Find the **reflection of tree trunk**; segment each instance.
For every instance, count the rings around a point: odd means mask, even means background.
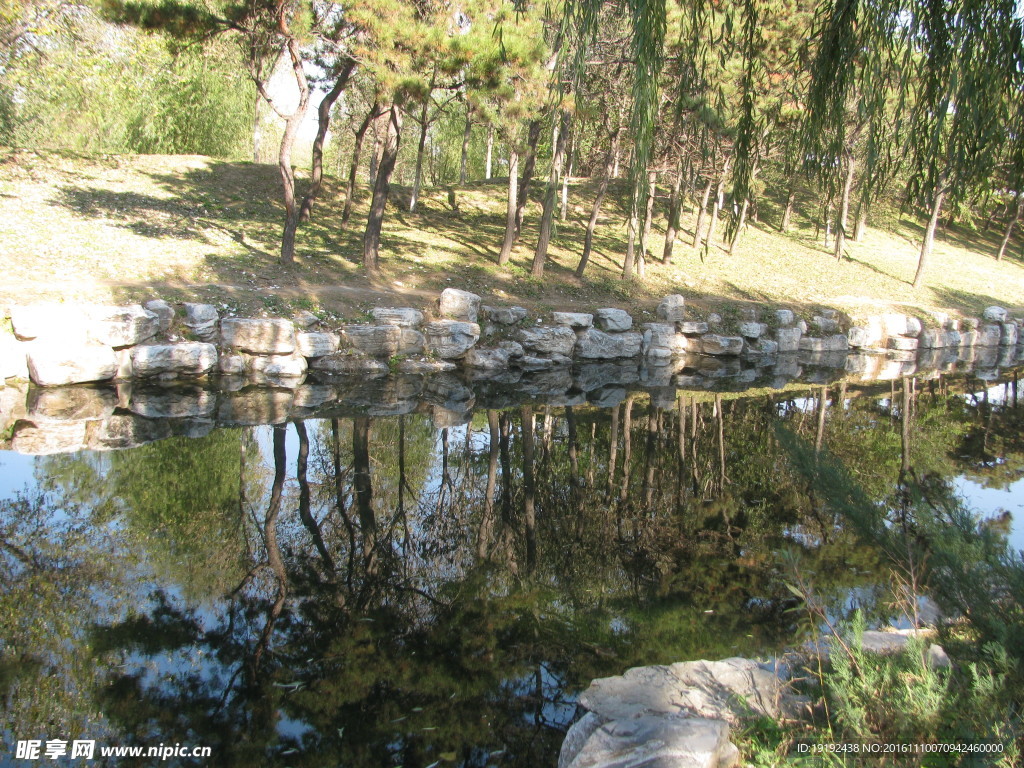
[[[287,575],[277,538],[277,525],[286,473],[285,425],[277,425],[273,429],[274,476],[269,504],[264,523],[263,533],[268,562],[277,582],[277,595],[269,613],[252,658],[252,668],[254,673],[259,668],[262,657],[268,647],[273,628],[283,609],[288,593]]]
[[[647,436],[645,448],[645,473],[643,490],[646,508],[650,510],[653,503],[654,479],[655,466],[654,457],[656,450],[659,417],[652,398],[648,403],[647,416]]]
[[[332,451],[335,491],[335,501],[336,511],[343,521],[347,532],[349,543],[348,549],[346,583],[351,591],[354,568],[354,555],[356,548],[356,536],[354,527],[347,513],[344,490],[344,474],[341,467],[341,455],[340,422],[336,417],[332,422]]]
[[[609,443],[608,479],[607,483],[606,502],[611,499],[614,487],[617,464],[619,421],[619,416],[620,406],[616,405],[612,410]]]
[[[620,502],[625,502],[628,497],[628,492],[630,477],[631,447],[631,411],[634,396],[630,395],[626,399],[623,405],[623,426],[622,426],[624,442],[623,451],[623,476],[620,491]]]
[[[827,387],[823,386],[819,393],[818,403],[817,426],[815,442],[815,455],[820,453],[823,443],[826,415],[826,409]]]
[[[494,410],[488,410],[487,415],[489,431],[489,459],[484,511],[481,522],[477,546],[477,555],[479,559],[485,558],[492,539],[494,526],[494,506],[499,449],[499,434],[498,413]]]
[[[565,411],[567,426],[568,456],[570,464],[570,487],[574,489],[578,486],[579,471],[577,437],[575,418],[573,410],[571,406],[566,406]]]
[[[323,539],[320,529],[310,509],[310,488],[308,480],[307,471],[309,448],[309,439],[303,420],[298,420],[294,422],[299,441],[299,447],[297,459],[297,480],[300,488],[299,505],[300,518],[313,539],[316,548],[320,555],[328,574],[333,574],[335,565]]]
[[[719,461],[720,492],[724,492],[724,488],[727,481],[726,472],[726,460],[724,438],[724,416],[722,400],[720,392],[715,394],[715,410],[717,425],[717,430]]]
[[[524,516],[526,543],[527,569],[532,573],[536,567],[537,557],[537,547],[535,505],[536,489],[534,473],[534,415],[531,406],[522,406],[521,411],[521,424],[523,439]]]
[[[370,471],[369,438],[370,419],[366,417],[353,418],[353,464],[356,507],[363,540],[363,552],[365,569],[368,575],[374,575],[377,570],[377,527],[372,505],[372,481]]]
[[[902,382],[901,425],[901,465],[899,481],[901,485],[905,483],[911,467],[910,454],[910,407],[911,403],[908,377],[903,377]]]

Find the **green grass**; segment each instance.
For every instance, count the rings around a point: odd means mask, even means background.
[[[937,308],[974,316],[990,304],[1024,308],[1024,274],[1018,246],[1002,264],[994,261],[997,240],[954,230],[941,233],[923,289],[911,289],[921,229],[917,222],[886,215],[892,231],[870,229],[862,242],[849,244],[846,258],[838,263],[815,237],[813,223],[797,215],[792,233],[783,236],[774,229],[778,205],[767,199],[761,209],[770,220],[750,225],[732,257],[716,242],[706,252],[690,248],[695,215],[685,211],[672,265],[660,264],[664,235],[664,196],[660,198],[651,246],[654,254],[644,281],[623,282],[620,277],[625,244],[625,182],[614,182],[604,209],[587,275],[581,282],[574,274],[596,185],[585,179],[571,185],[568,221],[558,223],[544,279],[529,277],[540,200],[530,200],[523,236],[507,268],[495,264],[504,229],[504,179],[476,182],[455,190],[459,212],[450,209],[446,187],[427,189],[415,214],[407,212],[408,190],[395,184],[384,227],[381,277],[371,282],[361,271],[362,218],[368,204],[366,187],[359,189],[352,219],[344,231],[339,225],[344,199],[341,183],[329,176],[311,222],[300,227],[297,244],[298,264],[284,268],[276,259],[283,215],[276,167],[191,156],[84,156],[65,153],[0,149],[0,246],[5,266],[0,305],[42,300],[130,301],[152,297],[221,302],[240,312],[280,312],[309,307],[340,316],[353,316],[378,303],[430,307],[440,289],[450,285],[478,292],[490,303],[521,304],[537,311],[618,306],[632,310],[639,320],[653,318],[653,307],[664,294],[682,292],[700,308],[716,307],[724,301],[788,306],[807,315],[820,306],[836,307],[854,316],[893,307],[924,314]]]

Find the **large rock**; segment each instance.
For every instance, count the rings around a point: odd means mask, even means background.
[[[643,341],[643,337],[640,333],[628,332],[609,334],[599,330],[592,328],[578,335],[575,350],[575,356],[584,359],[605,359],[628,358],[634,357],[640,354]]]
[[[796,321],[795,313],[791,310],[787,309],[777,309],[775,312],[776,320],[777,324],[782,327],[793,325]]]
[[[486,318],[489,322],[501,325],[512,325],[520,322],[527,317],[527,309],[518,306],[508,307],[502,307],[482,306],[481,308]]]
[[[657,305],[656,314],[659,320],[670,323],[683,321],[686,319],[685,298],[681,295],[675,294],[664,297],[661,302]]]
[[[605,722],[590,713],[574,725],[567,735],[559,759],[558,768],[731,768],[739,764],[740,752],[729,740],[729,725],[721,721],[675,715],[638,717],[634,719]]]
[[[607,720],[627,719],[649,714],[686,714],[697,717],[707,717],[736,724],[750,714],[776,719],[781,716],[792,717],[800,712],[802,701],[788,692],[784,684],[770,667],[749,659],[736,657],[718,661],[697,661],[677,663],[669,666],[634,667],[621,676],[594,680],[578,701],[581,706]]]
[[[976,343],[977,345],[986,347],[999,345],[1002,338],[1003,329],[1001,324],[997,324],[993,323],[984,325],[979,328]]]
[[[82,340],[86,337],[87,323],[86,313],[81,307],[54,303],[40,303],[26,306],[12,306],[10,313],[14,333],[19,339],[26,340],[39,339]]]
[[[442,291],[439,301],[439,312],[444,317],[476,324],[481,302],[480,296],[470,292],[453,288],[447,288]]]
[[[223,346],[254,354],[263,354],[272,355],[291,354],[296,348],[296,335],[294,323],[290,320],[276,319],[231,318],[221,321],[221,338]]]
[[[135,377],[155,376],[168,373],[186,376],[200,376],[209,373],[217,363],[218,359],[217,349],[213,344],[201,342],[185,342],[174,344],[138,346],[132,352],[132,363]]]
[[[689,344],[689,339],[684,335],[677,332],[675,324],[669,323],[644,323],[642,350],[647,357],[657,360],[667,360],[673,357],[685,354]]]
[[[518,339],[527,351],[539,354],[559,354],[571,357],[577,342],[577,336],[570,328],[562,326],[556,327],[543,327],[521,329],[518,334]]]
[[[741,354],[744,349],[744,341],[742,337],[738,337],[724,336],[716,334],[705,334],[701,339],[701,350],[704,354],[716,356],[736,356]]]
[[[776,330],[776,341],[778,345],[778,352],[782,354],[795,352],[799,350],[802,333],[799,327],[793,326],[794,327],[780,328]]]
[[[27,356],[28,367],[31,380],[41,386],[55,386],[113,379],[117,371],[117,362],[112,347],[93,343],[63,343],[39,340],[32,343]]]
[[[376,307],[370,310],[370,312],[377,322],[386,325],[394,325],[406,328],[413,328],[421,325],[424,318],[423,313],[418,310],[411,308],[389,308]]]
[[[1002,331],[1000,342],[1001,345],[1016,345],[1019,337],[1018,328],[1016,324],[1011,322],[1006,322],[1001,325]]]
[[[209,304],[195,303],[183,303],[184,312],[183,325],[188,328],[200,340],[206,342],[216,342],[219,335],[218,323],[219,319],[219,313],[215,306]]]
[[[839,352],[843,352],[848,350],[849,346],[848,340],[846,336],[842,334],[836,334],[828,337],[804,337],[799,340],[799,347],[800,351],[816,353]]]
[[[162,299],[154,299],[141,304],[143,308],[157,315],[157,323],[161,333],[166,333],[174,321],[174,307]]]
[[[917,349],[920,341],[916,338],[901,336],[891,336],[888,341],[888,348],[892,350],[905,351],[913,351]]]
[[[399,343],[399,355],[420,355],[425,351],[426,341],[424,334],[417,330],[410,328],[402,328]]]
[[[0,385],[5,379],[12,378],[27,379],[29,375],[27,361],[27,355],[28,345],[18,341],[12,336],[5,333],[0,333]]]
[[[296,334],[296,347],[299,354],[309,358],[321,357],[338,351],[340,340],[338,334],[326,332],[317,332],[301,331]]]
[[[510,364],[510,350],[506,348],[486,349],[473,348],[465,356],[465,364],[469,367],[486,371],[498,371],[507,369]]]
[[[758,339],[767,332],[767,324],[756,322],[745,322],[740,324],[740,335],[746,338],[753,339]]]
[[[565,326],[575,329],[585,329],[594,325],[594,315],[587,313],[565,312],[553,312],[552,317],[554,325]]]
[[[437,357],[448,360],[462,358],[476,343],[480,337],[480,326],[474,322],[463,322],[452,320],[442,320],[429,323],[424,327],[424,333],[426,344],[426,350]]]
[[[619,332],[631,330],[633,323],[633,319],[626,311],[615,308],[603,308],[595,311],[594,316],[594,323],[598,329],[607,332]]]
[[[305,357],[296,352],[290,355],[256,355],[248,358],[246,367],[248,372],[269,378],[295,378],[303,376],[307,369],[307,362]]]
[[[161,320],[159,315],[144,308],[140,305],[118,306],[103,306],[91,307],[88,311],[89,318],[88,329],[88,336],[98,343],[116,348],[136,345],[156,335],[161,329]]]
[[[709,328],[709,323],[702,321],[681,321],[676,323],[678,332],[689,335],[702,335],[708,332]]]
[[[341,330],[341,337],[349,346],[370,357],[379,358],[389,358],[398,354],[401,342],[402,328],[396,325],[346,325]]]
[[[998,306],[990,306],[983,311],[983,319],[989,322],[996,323],[1003,323],[1007,321],[1008,313],[1005,308]]]

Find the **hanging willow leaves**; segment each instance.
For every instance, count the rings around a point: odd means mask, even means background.
[[[633,26],[632,56],[635,69],[633,84],[633,109],[630,122],[630,130],[634,143],[634,155],[629,177],[632,194],[630,207],[632,216],[640,216],[646,207],[648,192],[647,170],[653,153],[654,132],[659,110],[659,81],[664,62],[664,50],[666,27],[666,11],[665,0],[629,0]]]

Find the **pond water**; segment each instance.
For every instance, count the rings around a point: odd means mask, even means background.
[[[1024,548],[1016,518],[1024,501],[1024,445],[1016,384],[941,376],[860,387],[807,385],[782,392],[630,394],[612,407],[523,404],[473,411],[449,426],[421,409],[395,416],[352,413],[266,425],[152,428],[155,440],[123,450],[90,450],[35,456],[0,451],[0,683],[4,690],[3,739],[96,739],[102,745],[209,745],[213,764],[232,766],[554,766],[579,693],[595,677],[619,674],[631,666],[737,655],[770,656],[802,642],[800,612],[787,584],[796,568],[838,617],[861,608],[875,624],[900,620],[879,560],[810,481],[808,466],[842,468],[836,475],[881,508],[894,503],[908,475],[961,499],[1010,533],[1011,546]]]

